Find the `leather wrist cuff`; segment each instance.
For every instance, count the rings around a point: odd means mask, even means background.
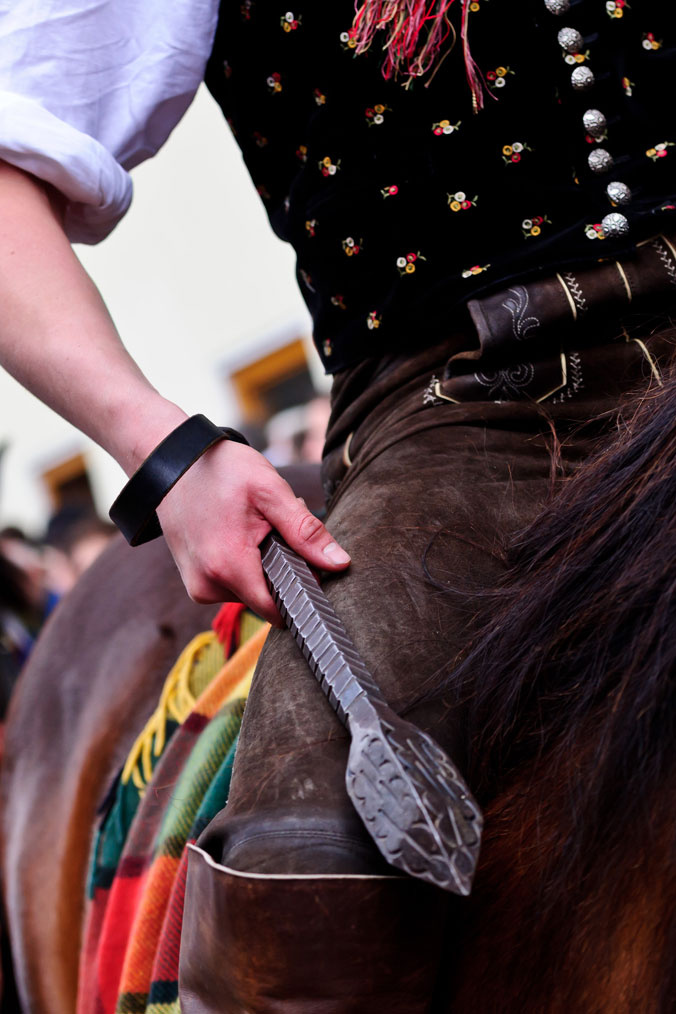
[[[155,510],[180,478],[208,449],[221,440],[227,439],[248,445],[246,438],[240,433],[230,428],[217,426],[200,414],[191,417],[178,426],[154,449],[128,481],[110,508],[109,515],[132,547],[152,540],[163,533]]]

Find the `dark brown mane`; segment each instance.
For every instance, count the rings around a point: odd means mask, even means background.
[[[470,731],[468,780],[485,807],[487,816],[483,864],[476,886],[478,953],[471,956],[475,974],[487,977],[486,1011],[666,1012],[676,1005],[675,959],[676,947],[676,822],[673,817],[676,764],[676,374],[624,414],[614,443],[565,482],[554,500],[510,548],[511,574],[490,603],[492,619],[461,666],[449,679],[469,703]],[[560,984],[557,995],[546,993],[552,982]]]

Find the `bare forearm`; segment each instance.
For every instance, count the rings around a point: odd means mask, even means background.
[[[17,380],[111,453],[127,472],[131,472],[158,442],[186,416],[156,392],[124,349],[99,292],[76,258],[61,227],[58,211],[38,182],[9,166],[0,164],[0,362]]]

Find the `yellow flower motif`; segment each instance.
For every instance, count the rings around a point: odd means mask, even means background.
[[[385,106],[381,104],[377,104],[374,108],[376,113],[378,114],[382,114],[385,110]]]
[[[461,205],[457,200],[456,202],[455,200],[450,203],[450,207],[452,211],[456,212],[460,210],[461,210]]]
[[[657,152],[655,148],[651,148],[647,150],[646,151],[646,156],[647,156],[652,158],[656,156]]]
[[[476,1],[478,0],[473,0],[469,7],[470,11],[475,12],[479,11],[480,10],[480,6],[479,2]]]
[[[530,233],[532,236],[536,236],[540,235],[541,231],[540,227],[536,225],[535,225],[531,228]]]
[[[326,157],[322,160],[322,164],[327,167],[329,167],[332,163],[331,159],[330,157]]]
[[[504,156],[511,156],[513,153],[513,149],[511,145],[507,145],[503,146],[502,152]]]
[[[405,268],[405,272],[410,274],[415,272],[416,268],[415,269],[415,264],[411,263],[408,263]]]
[[[613,16],[616,18],[622,18],[623,16],[623,9],[619,8],[616,8]]]
[[[496,69],[496,75],[499,77],[504,77],[507,73],[507,68],[501,66],[497,68]]]
[[[585,55],[581,53],[578,53],[574,55],[575,62],[579,64],[583,63],[586,59]]]
[[[285,21],[283,25],[283,30],[287,33],[291,31],[291,25],[287,22]]]
[[[447,119],[445,119],[441,121],[440,120],[438,125],[443,128],[444,127],[446,127],[450,125],[450,121]]]

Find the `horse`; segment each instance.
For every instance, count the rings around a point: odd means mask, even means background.
[[[670,810],[675,785],[676,643],[672,635],[676,599],[676,376],[641,397],[637,408],[626,410],[616,438],[570,476],[507,550],[508,572],[493,591],[478,594],[485,622],[440,686],[421,694],[455,699],[466,718],[466,777],[485,812],[485,831],[474,890],[468,899],[455,899],[439,922],[415,927],[438,963],[434,992],[420,998],[415,1010],[460,1014],[667,1013],[676,1005],[676,831]],[[169,665],[188,638],[211,623],[215,609],[186,602],[173,564],[161,541],[132,552],[118,540],[96,562],[49,622],[12,700],[6,734],[1,793],[3,901],[19,995],[25,1010],[60,1014],[74,1011],[87,861],[98,807],[154,702]],[[357,996],[320,1007],[335,1014],[382,1009]],[[302,1001],[277,1007],[274,997],[257,1010],[309,1010]],[[223,999],[208,1010],[231,1010]],[[325,938],[324,950],[339,943]]]

